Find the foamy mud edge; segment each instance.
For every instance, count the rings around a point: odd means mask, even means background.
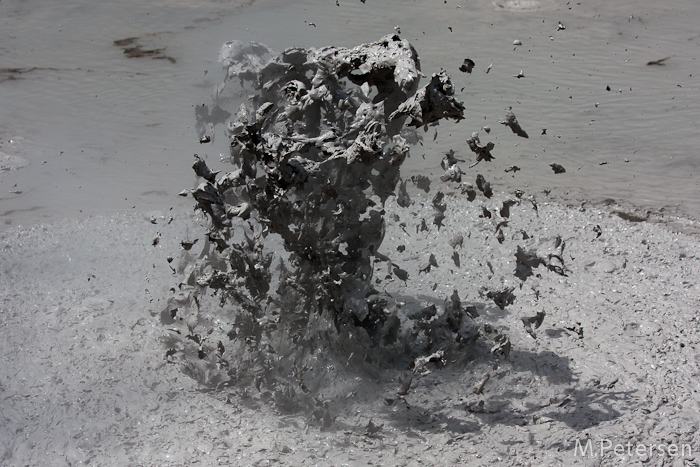
[[[481,321],[507,334],[514,345],[509,361],[495,364],[487,334],[471,354],[422,376],[416,374],[408,395],[387,406],[402,384],[389,382],[379,393],[372,382],[347,398],[354,400],[347,410],[333,414],[334,423],[327,431],[308,425],[306,414],[283,416],[257,399],[254,390],[245,398],[204,391],[175,365],[166,364],[162,339],[169,331],[160,324],[159,313],[180,278],[168,268],[168,255],[178,260],[180,240],[201,237],[205,220],[184,212],[158,211],[72,220],[2,232],[2,350],[6,358],[0,374],[0,424],[0,460],[9,465],[190,465],[196,462],[206,465],[366,465],[373,463],[412,465],[586,465],[598,461],[610,465],[683,461],[680,456],[619,456],[608,450],[603,457],[580,456],[574,444],[591,439],[599,454],[600,442],[692,446],[692,454],[683,460],[697,466],[699,405],[697,391],[699,331],[698,319],[700,260],[696,255],[698,239],[661,224],[625,221],[609,210],[598,208],[574,209],[539,199],[537,214],[525,200],[512,207],[503,244],[496,242],[493,225],[478,219],[482,204],[495,213],[508,194],[467,202],[459,194],[446,195],[447,213],[441,230],[430,224],[431,202],[413,190],[414,205],[404,209],[389,202],[385,241],[381,249],[411,274],[406,284],[396,280],[384,284],[389,292],[439,302],[458,287],[463,302],[477,304]],[[477,293],[481,285],[517,284],[513,249],[523,242],[522,231],[528,232],[532,246],[545,251],[559,235],[566,243],[568,278],[539,268],[515,291],[516,301],[503,312]],[[547,314],[535,340],[525,332],[521,319],[544,309]],[[448,241],[457,231],[466,234],[459,268],[455,267]],[[426,275],[415,272],[431,248],[439,265]],[[486,371],[491,374],[481,396],[471,391]],[[431,231],[416,233],[415,227],[425,216]],[[370,421],[381,429],[371,436],[365,432]],[[406,244],[405,254],[397,255],[396,246]]]

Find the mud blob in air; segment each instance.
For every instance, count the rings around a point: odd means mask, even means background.
[[[499,120],[498,122],[511,128],[512,132],[523,138],[529,138],[527,133],[520,125],[515,115],[512,111],[513,110],[509,108],[504,119]]]
[[[464,106],[454,98],[454,86],[445,71],[433,75],[425,87],[419,88],[419,61],[414,47],[397,35],[388,35],[375,42],[352,48],[290,48],[279,54],[259,43],[228,42],[219,54],[227,79],[216,88],[215,105],[226,101],[225,94],[232,81],[251,86],[256,93],[236,110],[227,124],[233,170],[224,174],[210,170],[203,158],[195,156],[194,169],[201,183],[191,192],[198,206],[212,221],[198,259],[189,254],[179,303],[195,304],[179,314],[187,326],[185,344],[199,346],[185,358],[189,373],[210,386],[233,384],[252,372],[265,375],[263,383],[273,386],[275,378],[297,374],[301,366],[313,367],[308,356],[325,347],[347,355],[364,355],[364,363],[380,364],[387,352],[402,352],[414,348],[411,319],[402,319],[392,297],[372,287],[376,262],[385,262],[387,271],[406,281],[409,273],[378,252],[384,236],[385,219],[384,202],[396,194],[404,205],[412,203],[400,178],[400,167],[410,152],[407,138],[420,139],[411,128],[437,124],[442,119],[463,120]],[[432,337],[425,352],[442,345],[473,345],[479,330],[459,306],[450,305],[451,322],[424,323]],[[215,293],[224,311],[203,313],[203,304]],[[205,112],[198,113],[199,127],[212,128]],[[174,339],[171,347],[183,346]]]
[[[491,141],[484,146],[482,146],[477,132],[473,132],[471,136],[467,141],[469,147],[477,156],[475,163],[469,168],[472,168],[480,162],[484,160],[488,162],[496,158],[491,154],[491,152],[495,146]]]

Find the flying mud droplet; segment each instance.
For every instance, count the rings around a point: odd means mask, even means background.
[[[477,188],[488,198],[490,198],[494,195],[491,187],[490,182],[487,182],[482,174],[477,174],[476,183]]]
[[[536,335],[534,331],[542,325],[546,313],[543,309],[543,311],[537,313],[535,316],[531,317],[522,318],[523,324],[526,330],[532,337],[536,339]]]
[[[443,158],[441,161],[441,166],[443,170],[447,170],[450,167],[454,165],[459,161],[455,156],[455,152],[451,149]]]
[[[395,264],[392,264],[393,272],[399,279],[405,282],[407,281],[409,277],[409,273]]]
[[[435,267],[436,268],[439,266],[433,253],[431,253],[428,258],[427,262],[423,263],[419,266],[419,273],[426,273],[430,272],[431,268]]]
[[[512,108],[509,108],[504,119],[499,120],[498,122],[511,128],[512,132],[524,138],[529,138],[528,134],[521,127],[515,115],[512,111]]]
[[[184,250],[189,251],[199,240],[198,238],[193,241],[189,241],[183,240],[180,242],[181,246]]]
[[[429,230],[425,219],[423,218],[422,217],[421,222],[419,228],[417,225],[417,233],[420,229],[421,232]]]
[[[407,124],[415,127],[426,126],[441,119],[451,119],[458,121],[464,118],[464,105],[454,99],[454,87],[447,73],[443,71],[433,75],[429,84],[422,88],[413,96],[400,105],[397,110],[388,117],[390,122],[401,116],[411,116],[411,122]]]
[[[476,191],[474,188],[473,184],[469,183],[464,183],[461,189],[461,193],[467,195],[467,200],[471,202],[472,200],[473,202],[476,197]]]
[[[443,182],[451,181],[455,182],[460,183],[462,178],[463,173],[461,169],[456,163],[460,161],[454,157],[454,151],[450,149],[450,152],[443,158],[441,162],[441,166],[445,172],[440,178]]]
[[[475,62],[473,60],[466,58],[468,59],[464,59],[463,63],[460,65],[459,70],[465,73],[471,74],[472,71],[475,66]]]
[[[471,169],[483,160],[488,162],[496,158],[491,154],[491,152],[495,146],[492,142],[487,143],[485,146],[481,146],[480,140],[477,132],[473,132],[471,136],[466,142],[470,148],[477,156],[475,163],[470,166]]]
[[[498,334],[494,339],[495,345],[492,347],[491,352],[494,356],[501,357],[507,360],[511,351],[512,346],[510,340],[506,335],[502,334]]]
[[[408,193],[406,186],[406,182],[402,179],[399,183],[399,187],[397,199],[397,203],[402,207],[408,207],[413,203]]]
[[[602,230],[600,226],[601,225],[597,225],[593,227],[593,232],[596,233],[596,238],[600,238],[602,234]]]
[[[435,209],[441,212],[446,212],[444,211],[448,208],[444,202],[444,193],[440,191],[438,191],[432,200],[432,204]]]
[[[555,174],[561,174],[566,172],[566,169],[561,165],[557,163],[551,163],[550,166]]]
[[[193,166],[193,168],[197,176],[203,178],[208,181],[213,183],[219,171],[213,172],[210,170],[205,161],[196,154],[194,156],[196,160]]]
[[[664,66],[666,61],[672,57],[667,57],[660,59],[647,62],[646,66]]]
[[[410,179],[416,186],[418,188],[426,192],[427,194],[430,190],[430,180],[427,176],[421,175],[415,175],[410,178]]]
[[[502,204],[502,207],[499,213],[501,217],[505,218],[509,218],[510,214],[510,208],[518,203],[517,201],[509,199],[510,200],[504,200]]]
[[[505,236],[503,231],[500,227],[497,231],[496,238],[499,243],[499,244],[503,244],[503,243],[505,240]]]
[[[487,297],[493,300],[496,305],[502,310],[504,310],[506,306],[511,305],[514,301],[516,297],[513,293],[515,287],[507,287],[503,289],[495,291],[488,291],[486,294]]]

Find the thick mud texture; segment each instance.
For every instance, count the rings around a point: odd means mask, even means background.
[[[377,287],[385,277],[401,271],[389,254],[378,253],[384,239],[387,200],[401,186],[400,167],[409,154],[409,139],[420,139],[411,127],[427,127],[445,119],[462,120],[465,107],[454,99],[452,82],[445,72],[434,74],[426,86],[418,88],[420,69],[416,49],[396,35],[389,35],[375,42],[353,48],[289,49],[279,55],[263,44],[228,42],[219,55],[226,71],[226,80],[217,90],[219,99],[235,81],[250,82],[257,92],[248,105],[243,103],[227,126],[234,170],[226,173],[213,172],[198,155],[193,167],[202,184],[191,192],[199,208],[212,220],[202,243],[206,252],[181,267],[187,274],[179,287],[180,295],[163,313],[164,324],[180,323],[181,329],[167,344],[173,360],[182,359],[186,371],[200,382],[221,389],[254,379],[256,386],[270,389],[278,406],[291,407],[298,403],[296,393],[316,395],[323,382],[336,373],[313,361],[321,351],[330,359],[357,360],[360,367],[378,368],[455,347],[467,350],[479,336],[478,326],[455,298],[430,322],[406,315],[390,294]],[[213,130],[216,122],[207,119],[208,112],[198,111],[198,128]],[[325,428],[331,423],[326,405],[318,418]],[[214,319],[202,318],[203,302]],[[218,304],[211,305],[209,291],[217,296]]]

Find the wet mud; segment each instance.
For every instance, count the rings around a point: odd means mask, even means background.
[[[0,374],[0,464],[15,465],[698,465],[700,402],[697,394],[700,281],[696,220],[645,204],[645,193],[692,194],[691,163],[661,189],[636,183],[620,193],[628,179],[656,180],[644,174],[646,152],[656,152],[658,173],[689,161],[680,156],[688,126],[673,126],[692,113],[689,51],[697,34],[670,45],[657,32],[667,13],[646,14],[634,5],[541,1],[500,1],[468,5],[439,2],[415,16],[415,5],[393,10],[385,38],[357,46],[380,29],[382,5],[342,1],[328,4],[338,17],[319,15],[321,4],[286,15],[284,31],[252,22],[291,8],[240,10],[236,38],[221,48],[224,82],[196,70],[212,100],[177,103],[188,116],[183,145],[165,119],[135,119],[150,131],[167,127],[177,155],[163,150],[161,132],[127,147],[167,178],[169,162],[193,181],[165,190],[166,205],[144,211],[127,184],[114,180],[125,213],[86,214],[91,201],[108,195],[106,180],[121,170],[150,190],[159,190],[141,166],[126,162],[120,170],[108,161],[90,174],[101,190],[87,191],[86,159],[75,163],[64,144],[35,146],[41,135],[0,128],[0,171],[6,230],[1,233],[0,322],[4,360]],[[84,91],[96,68],[29,55],[25,64],[10,56],[0,82],[18,92],[31,85],[71,81],[92,100],[124,79],[140,79],[154,70],[160,86],[164,72],[189,60],[183,38],[129,28],[111,31],[100,52],[119,61]],[[78,203],[68,204],[82,215],[23,227],[12,224],[63,202],[28,182],[61,187],[73,176]],[[124,106],[99,109],[121,147],[133,135],[118,131]],[[192,24],[222,25],[216,43],[230,39],[232,29],[218,15],[203,13]],[[76,126],[74,153],[95,148],[92,127]],[[61,93],[42,92],[36,127],[49,129],[41,116]],[[483,44],[443,42],[474,29],[485,35]],[[191,11],[219,3],[159,2]],[[342,20],[356,30],[352,40],[336,38]],[[586,200],[572,193],[583,179],[594,196]],[[653,129],[638,109],[657,112]],[[465,13],[478,16],[487,27],[464,21]],[[678,14],[673,35],[689,24]],[[12,14],[30,3],[9,1]],[[165,88],[169,100],[188,91]],[[165,162],[147,147],[170,154]],[[576,79],[561,70],[578,66]],[[607,195],[606,179],[618,184]]]

